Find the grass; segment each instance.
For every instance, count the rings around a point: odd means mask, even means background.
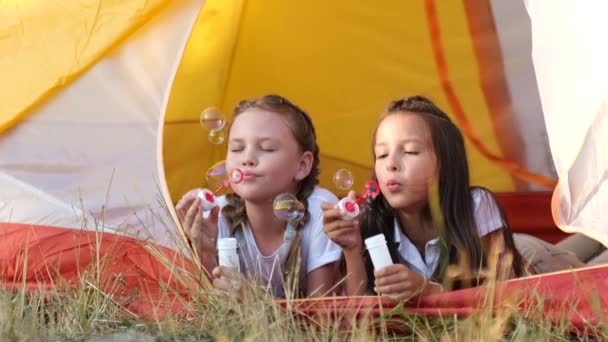
[[[248,287],[243,301],[218,296],[203,286],[189,286],[189,296],[194,299],[186,305],[190,310],[188,315],[174,316],[143,320],[129,310],[124,301],[109,290],[119,288],[121,280],[116,278],[116,283],[103,283],[102,276],[108,260],[96,249],[94,263],[80,273],[76,287],[58,283],[50,290],[27,291],[24,284],[14,290],[0,290],[0,341],[38,341],[42,340],[61,341],[205,341],[209,340],[230,341],[335,341],[339,340],[460,341],[545,341],[602,340],[608,338],[608,330],[603,322],[579,334],[573,333],[569,321],[553,322],[543,318],[543,298],[538,298],[538,304],[524,312],[517,310],[517,303],[506,300],[497,310],[492,310],[493,304],[490,295],[473,315],[466,317],[445,316],[437,318],[409,313],[400,306],[375,318],[352,318],[347,313],[337,317],[322,315],[307,317],[287,310],[258,288]],[[201,273],[178,268],[178,264],[151,244],[146,247],[170,272],[172,277],[190,285],[201,283]],[[492,294],[496,283],[490,276],[488,293]],[[594,308],[600,311],[599,300],[595,292]],[[167,284],[165,291],[170,295],[173,287]],[[29,266],[24,261],[23,270]],[[397,334],[393,328],[399,326]]]
[[[446,317],[435,319],[404,313],[400,314],[399,321],[404,331],[397,336],[382,328],[377,330],[369,329],[366,324],[355,324],[339,330],[339,324],[334,320],[316,320],[315,324],[305,323],[299,316],[288,313],[269,300],[262,299],[248,301],[241,305],[217,298],[206,307],[198,310],[196,316],[185,319],[166,319],[147,322],[125,316],[123,310],[110,301],[93,286],[76,290],[54,291],[50,293],[27,295],[23,301],[20,294],[4,293],[0,294],[0,341],[74,340],[111,340],[118,337],[134,340],[167,341],[231,340],[246,341],[297,341],[302,340],[329,341],[349,339],[358,340],[380,339],[384,340],[463,341],[518,341],[593,340],[606,338],[606,331],[598,330],[596,337],[570,334],[568,322],[563,322],[557,326],[545,321],[515,315],[504,314],[495,316],[473,315],[467,318]],[[376,326],[382,327],[388,318],[384,316]]]

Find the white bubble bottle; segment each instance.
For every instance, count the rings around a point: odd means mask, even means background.
[[[393,264],[393,262],[389,252],[384,234],[379,234],[366,239],[365,240],[365,244],[373,263],[375,272],[380,269]]]
[[[222,238],[218,240],[218,247],[217,245],[218,252],[219,266],[239,268],[239,260],[237,250],[237,240],[234,238]]]

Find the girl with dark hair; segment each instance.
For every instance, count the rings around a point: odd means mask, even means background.
[[[487,269],[490,251],[495,251],[499,257],[498,277],[503,279],[523,275],[522,259],[514,246],[513,237],[500,206],[489,190],[470,186],[468,165],[463,136],[457,127],[444,112],[429,100],[420,95],[391,102],[379,122],[373,136],[374,178],[380,184],[381,194],[370,201],[358,220],[345,220],[334,204],[323,203],[325,230],[328,236],[343,248],[343,260],[346,270],[345,290],[348,295],[359,295],[372,290],[380,294],[403,300],[418,294],[428,294],[441,291],[445,285],[453,289],[478,285],[484,278],[483,270]],[[368,253],[363,248],[363,239],[383,233],[394,264],[374,271]],[[438,188],[437,210],[431,210],[430,190]]]
[[[325,295],[335,284],[335,264],[340,256],[340,248],[323,233],[321,202],[337,202],[337,198],[327,190],[317,187],[319,171],[319,150],[314,127],[308,115],[298,107],[281,96],[270,95],[259,98],[240,102],[235,110],[229,131],[226,164],[227,171],[239,167],[243,172],[243,181],[238,184],[231,184],[234,193],[218,199],[219,207],[212,210],[208,218],[204,218],[202,206],[197,196],[200,189],[191,190],[178,202],[176,209],[184,230],[197,250],[205,269],[213,274],[215,288],[229,293],[234,285],[240,283],[242,274],[271,289],[275,296]],[[293,193],[306,208],[304,218],[294,225],[280,220],[273,214],[273,200],[281,193]],[[234,237],[239,241],[240,273],[235,269],[217,266],[217,238]]]

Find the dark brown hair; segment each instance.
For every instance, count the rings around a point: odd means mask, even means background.
[[[483,248],[474,215],[474,207],[471,191],[469,171],[463,135],[449,117],[431,101],[421,96],[414,96],[391,102],[382,116],[374,132],[372,146],[375,142],[378,127],[385,117],[402,113],[413,113],[419,115],[425,122],[429,129],[438,164],[439,203],[443,220],[443,228],[440,233],[440,253],[439,264],[433,277],[437,281],[443,281],[448,267],[452,265],[467,264],[471,275],[479,275],[479,270],[486,267],[488,254]],[[389,251],[394,261],[399,262],[397,247],[395,243],[394,226],[396,214],[383,195],[381,194],[369,202],[361,220],[363,239],[383,232],[389,244]],[[511,230],[502,209],[492,193],[488,189],[479,188],[486,200],[494,201],[499,209],[503,223],[503,231],[506,251],[513,256],[513,273],[517,276],[523,275],[523,265],[521,256],[515,248]],[[455,287],[466,287],[468,283],[475,286],[480,280],[479,276],[474,279],[463,279],[454,283]],[[368,273],[368,279],[373,279],[373,267],[366,252],[366,266]],[[432,219],[428,205],[424,212],[428,219]],[[377,179],[374,172],[373,178]]]

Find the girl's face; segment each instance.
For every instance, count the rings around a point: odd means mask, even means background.
[[[310,173],[313,157],[311,152],[302,152],[287,122],[287,116],[260,109],[250,109],[236,116],[230,129],[226,162],[228,170],[238,168],[242,170],[244,175],[242,183],[232,185],[233,190],[244,200],[258,202],[272,201],[279,193],[288,192],[294,194],[297,189],[297,184]]]
[[[422,208],[428,200],[428,187],[437,174],[437,161],[433,146],[431,133],[426,123],[418,114],[406,112],[392,113],[384,118],[377,129],[374,149],[375,159],[375,171],[382,193],[393,208],[400,210],[414,210]]]

